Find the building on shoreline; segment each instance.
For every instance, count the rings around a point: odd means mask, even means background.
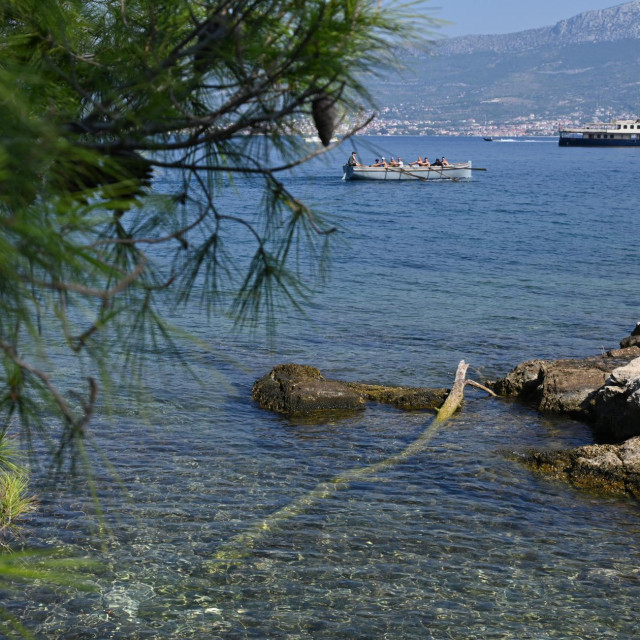
[[[403,104],[396,107],[384,107],[377,118],[359,132],[360,135],[402,135],[425,136],[429,135],[442,136],[513,137],[536,136],[557,136],[560,129],[578,126],[585,121],[598,122],[606,122],[611,120],[611,112],[605,109],[599,109],[594,113],[584,113],[580,111],[554,116],[539,116],[534,113],[519,116],[503,122],[467,118],[446,120],[434,114],[427,117],[403,110]],[[349,131],[354,123],[348,119],[338,127],[337,135],[343,135]],[[635,118],[638,114],[618,114],[624,118]],[[311,136],[315,134],[313,124],[309,122],[308,129]]]

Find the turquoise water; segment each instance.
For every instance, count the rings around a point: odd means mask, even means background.
[[[208,320],[194,308],[181,309],[178,319],[201,340],[183,348],[201,383],[183,374],[170,354],[158,353],[147,378],[148,394],[138,407],[116,397],[113,415],[98,415],[91,427],[97,452],[92,457],[110,536],[96,537],[97,520],[86,488],[69,482],[62,493],[40,486],[41,507],[24,532],[30,545],[61,547],[100,559],[92,593],[29,584],[1,594],[10,611],[42,638],[329,639],[631,638],[637,633],[640,581],[640,511],[636,501],[596,497],[530,473],[508,455],[528,447],[564,447],[592,442],[589,429],[577,422],[541,416],[528,408],[470,390],[462,412],[444,427],[436,428],[428,412],[402,412],[374,405],[359,415],[293,421],[261,411],[249,401],[252,383],[276,364],[291,361],[318,366],[327,376],[375,383],[449,386],[460,358],[471,362],[470,375],[479,380],[503,375],[523,359],[588,356],[616,346],[640,319],[636,294],[639,150],[558,149],[555,139],[487,143],[478,138],[357,138],[356,148],[365,163],[380,155],[447,157],[488,169],[461,183],[344,183],[340,167],[351,145],[285,179],[292,191],[323,209],[339,229],[333,240],[330,278],[315,291],[305,313],[291,309],[279,316],[275,340],[266,340],[264,331],[235,333],[227,319]],[[252,184],[223,193],[224,206],[246,211],[260,204]],[[369,474],[347,474],[399,453],[422,436],[414,454]]]

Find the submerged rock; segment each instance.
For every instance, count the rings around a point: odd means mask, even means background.
[[[435,410],[440,408],[446,399],[450,390],[446,388],[408,387],[401,387],[345,382],[347,386],[359,392],[369,401],[387,404],[400,409],[409,410]]]
[[[574,486],[612,495],[628,495],[640,499],[640,437],[634,437],[621,444],[590,445],[576,448],[556,451],[529,451],[524,454],[523,461],[529,467],[550,476],[570,482]]]
[[[323,411],[363,410],[367,401],[377,402],[408,410],[429,409],[434,410],[442,405],[448,394],[448,389],[417,387],[397,387],[330,380],[326,379],[317,368],[306,365],[292,364],[283,364],[275,367],[267,374],[254,383],[252,397],[262,408],[291,416],[303,415]]]

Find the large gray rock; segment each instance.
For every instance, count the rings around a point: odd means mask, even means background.
[[[500,395],[515,396],[533,403],[541,411],[567,414],[580,419],[587,419],[590,411],[590,399],[593,393],[603,385],[610,372],[621,363],[626,364],[627,359],[598,356],[584,359],[569,359],[552,361],[546,360],[536,360],[524,362],[516,367],[504,378],[494,383],[494,390]]]
[[[542,412],[558,413],[588,422],[593,425],[598,439],[604,442],[618,442],[635,435],[640,435],[640,347],[632,347],[610,351],[604,355],[580,359],[546,360],[534,360],[521,363],[503,378],[493,383],[493,388],[498,395],[517,397],[530,403]],[[634,331],[640,331],[639,324]]]
[[[524,454],[523,461],[529,467],[546,475],[570,482],[572,485],[601,493],[616,495],[628,495],[640,499],[640,437],[634,437],[621,444],[590,445],[576,448],[556,451],[529,451]]]
[[[493,384],[494,390],[498,395],[505,396],[519,397],[525,399],[533,399],[539,401],[541,393],[541,386],[543,383],[546,370],[551,362],[550,360],[532,360],[521,363],[513,369],[503,378],[498,380]]]
[[[627,438],[640,434],[640,357],[633,360],[625,366],[614,369],[601,388],[597,390],[592,399],[592,415],[596,435],[601,439],[618,442]]]
[[[539,405],[541,411],[567,414],[577,418],[588,418],[590,409],[589,400],[592,394],[605,383],[607,372],[607,364],[602,357],[575,361],[569,360],[554,361],[546,369],[541,389],[541,394]]]

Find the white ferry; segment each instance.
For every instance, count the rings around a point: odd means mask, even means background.
[[[590,123],[578,128],[567,128],[559,130],[559,146],[591,147],[610,146],[640,146],[640,119],[631,119],[627,120],[617,120],[606,123]]]

